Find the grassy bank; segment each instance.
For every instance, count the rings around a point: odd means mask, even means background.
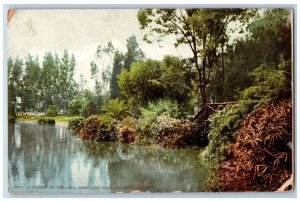
[[[59,116],[52,117],[42,116],[20,116],[15,120],[18,122],[37,122],[38,120],[38,119],[42,118],[46,118],[53,119],[56,121],[54,122],[61,123],[68,123],[69,121],[70,120],[75,118],[79,118],[79,116],[72,116],[63,115]]]

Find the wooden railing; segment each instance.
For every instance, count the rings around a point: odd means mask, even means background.
[[[222,103],[208,103],[203,106],[199,111],[192,119],[192,120],[196,120],[200,123],[206,122],[209,117],[209,116],[218,111],[223,109],[225,106],[235,104],[238,102],[224,102]]]

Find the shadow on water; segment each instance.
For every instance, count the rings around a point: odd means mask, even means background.
[[[37,193],[96,193],[119,192],[130,192],[134,190],[157,192],[165,192],[178,191],[189,192],[202,191],[203,187],[203,183],[207,177],[207,169],[201,163],[198,158],[199,150],[195,149],[186,149],[176,150],[151,147],[152,148],[135,146],[116,142],[105,142],[83,141],[73,136],[71,131],[67,129],[65,125],[47,126],[40,126],[35,124],[25,123],[9,124],[8,151],[9,186],[12,192]],[[22,186],[22,188],[16,189],[16,186]],[[65,188],[72,185],[72,189]],[[48,188],[40,188],[44,186]]]

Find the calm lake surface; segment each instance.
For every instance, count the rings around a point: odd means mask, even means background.
[[[201,150],[197,149],[184,149],[176,150],[160,148],[154,148],[142,147],[119,143],[83,141],[77,138],[72,131],[68,130],[65,125],[47,126],[42,126],[32,123],[15,123],[9,125],[8,148],[8,181],[10,193],[109,193],[122,192],[126,193],[138,190],[142,191],[159,192],[171,192],[175,191],[190,192],[197,192],[202,191],[204,182],[208,176],[208,170],[200,161],[198,156]]]

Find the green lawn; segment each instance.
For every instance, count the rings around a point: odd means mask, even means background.
[[[19,122],[25,121],[36,122],[41,118],[45,118],[54,119],[56,123],[57,122],[64,123],[68,123],[68,121],[74,118],[79,118],[79,116],[72,116],[63,115],[59,116],[52,117],[40,116],[20,116],[15,120],[17,121],[21,121]]]

